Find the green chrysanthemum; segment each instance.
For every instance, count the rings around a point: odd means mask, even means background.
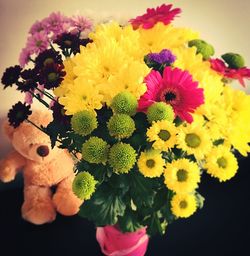
[[[126,138],[130,137],[133,133],[135,129],[135,124],[133,119],[129,116],[125,114],[115,114],[117,115],[113,115],[108,122],[107,126],[109,131],[110,135],[116,138]]]
[[[133,115],[137,112],[136,111],[138,104],[136,97],[129,92],[125,91],[116,95],[113,99],[111,103],[111,107],[114,113],[121,114]]]
[[[136,161],[136,152],[129,144],[121,143],[117,143],[111,147],[109,154],[109,163],[113,169],[116,173],[128,173],[132,168]]]
[[[148,108],[147,114],[147,118],[150,123],[151,123],[154,121],[166,120],[172,122],[173,122],[174,118],[174,113],[173,108],[169,105],[163,102],[157,102],[153,104]]]
[[[245,66],[245,62],[243,57],[241,55],[234,53],[226,53],[221,56],[223,60],[227,63],[230,68],[237,69],[241,68]]]
[[[97,128],[97,120],[94,111],[90,111],[84,110],[80,112],[78,112],[72,116],[71,123],[72,128],[76,133],[80,135],[85,136],[89,134],[95,129]]]
[[[78,173],[74,180],[72,185],[72,189],[75,195],[79,198],[83,200],[91,199],[90,198],[93,193],[94,193],[97,182],[94,178],[90,173],[85,171],[85,172]]]
[[[87,161],[91,163],[105,163],[107,160],[109,148],[109,146],[105,141],[100,138],[96,137],[92,137],[82,145],[82,158]]]
[[[197,54],[200,53],[203,57],[204,60],[208,60],[210,57],[214,55],[215,51],[214,52],[214,47],[203,40],[197,39],[196,39],[188,42],[188,46],[191,47],[195,46],[197,49]]]

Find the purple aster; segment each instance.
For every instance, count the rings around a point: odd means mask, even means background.
[[[4,86],[4,89],[8,87],[8,86],[12,86],[12,85],[17,83],[20,76],[21,70],[22,70],[20,66],[16,65],[17,66],[7,68],[3,74],[1,81]]]
[[[28,105],[24,104],[19,101],[19,102],[12,106],[8,113],[8,118],[10,125],[14,127],[15,128],[19,126],[23,121],[27,119],[29,115],[31,115],[30,105]]]
[[[169,65],[173,63],[176,59],[176,58],[172,53],[171,51],[167,49],[163,49],[160,53],[151,53],[147,55],[147,57],[148,61],[153,62],[155,62],[159,64],[167,64]]]
[[[47,49],[49,45],[49,42],[47,33],[45,31],[41,31],[34,34],[33,35],[28,37],[27,44],[27,49],[31,54],[34,53],[38,54],[43,51]]]

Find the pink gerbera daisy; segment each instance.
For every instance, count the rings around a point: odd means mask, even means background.
[[[204,97],[202,88],[198,88],[198,82],[192,80],[192,77],[189,72],[176,68],[172,69],[172,68],[168,66],[163,70],[163,78],[158,71],[152,70],[145,79],[145,82],[147,86],[147,90],[144,95],[140,97],[138,111],[146,112],[148,107],[155,102],[165,102],[173,107],[176,116],[183,120],[185,120],[190,123],[193,121],[192,115],[189,113],[193,113],[197,107],[204,103]]]
[[[221,60],[217,58],[218,59],[210,59],[211,68],[226,78],[233,79],[237,79],[244,88],[245,86],[244,78],[245,79],[250,79],[250,69],[246,67],[244,67],[237,69],[227,67],[225,63]]]
[[[154,8],[148,8],[147,11],[144,15],[138,16],[134,19],[130,20],[131,25],[132,23],[133,29],[138,29],[141,25],[143,29],[149,29],[153,27],[156,23],[161,22],[165,24],[163,25],[168,25],[174,18],[175,16],[181,12],[181,8],[176,8],[171,10],[172,6],[172,4],[168,5],[164,4],[160,6],[159,5],[156,9]]]

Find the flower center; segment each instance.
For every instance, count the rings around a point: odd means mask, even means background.
[[[43,63],[44,66],[54,63],[54,62],[53,58],[46,58]]]
[[[58,74],[54,72],[52,72],[48,74],[48,80],[51,82],[53,82],[57,80],[58,76]]]
[[[223,158],[225,157],[221,157],[217,159],[217,163],[219,167],[223,168],[223,169],[227,167],[227,159]]]
[[[37,40],[39,41],[36,41],[36,46],[39,47],[42,45],[42,41],[41,40]]]
[[[16,119],[22,119],[22,118],[24,114],[22,111],[18,111],[16,114]]]
[[[176,99],[176,94],[172,92],[169,92],[165,94],[165,98],[166,102],[168,102]]]
[[[201,144],[201,140],[199,136],[198,135],[193,133],[190,133],[186,135],[185,140],[186,144],[190,147],[192,148],[196,148]]]
[[[69,47],[70,46],[72,45],[72,41],[68,40],[66,40],[65,39],[64,44]]]
[[[179,204],[180,208],[183,209],[187,208],[188,205],[186,201],[184,200],[182,200]]]
[[[188,178],[188,172],[187,171],[183,169],[180,169],[178,170],[176,176],[177,174],[177,178],[178,182],[185,182]]]
[[[160,101],[166,102],[168,104],[175,105],[179,103],[180,99],[178,92],[173,88],[167,88],[163,90],[160,95]]]
[[[155,161],[152,159],[148,159],[146,162],[146,166],[149,168],[153,168],[155,165]]]
[[[166,130],[160,130],[160,132],[158,134],[159,138],[164,141],[165,141],[169,140],[170,136],[170,133]]]

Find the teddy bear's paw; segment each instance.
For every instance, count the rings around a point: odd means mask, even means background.
[[[39,225],[47,223],[49,223],[55,220],[56,216],[56,212],[52,204],[52,201],[51,203],[47,202],[36,202],[36,204],[31,206],[29,202],[24,202],[23,206],[22,207],[22,217],[26,220],[34,224]]]
[[[15,179],[15,175],[16,173],[14,169],[8,166],[2,167],[2,165],[0,165],[0,180],[6,183],[11,181]]]
[[[53,201],[57,211],[61,214],[67,216],[71,216],[77,214],[79,210],[80,205],[82,204],[82,200],[78,199],[71,191],[67,191],[67,193],[57,192],[53,197]]]

